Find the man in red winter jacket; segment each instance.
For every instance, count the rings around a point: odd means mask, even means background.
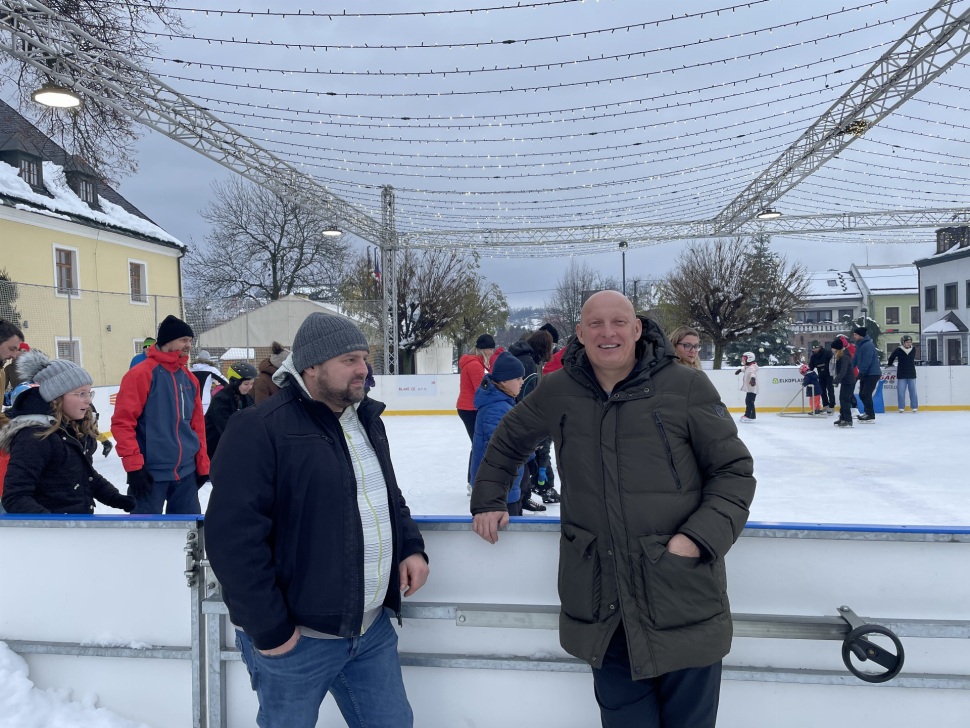
[[[137,504],[131,514],[161,514],[164,504],[166,514],[201,514],[198,490],[209,478],[209,461],[206,448],[204,417],[197,380],[186,367],[194,333],[184,321],[170,315],[160,324],[156,343],[145,351],[147,359],[133,367],[122,379],[111,424],[111,431],[117,443],[117,450],[127,474],[128,494],[135,497]]]

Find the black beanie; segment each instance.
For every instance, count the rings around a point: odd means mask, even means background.
[[[496,346],[494,338],[490,335],[484,334],[479,336],[476,342],[476,348],[481,350],[488,349],[494,349]]]
[[[163,320],[158,329],[158,333],[155,345],[159,349],[166,344],[174,340],[185,336],[194,337],[194,332],[188,324],[173,315],[169,315]]]
[[[839,350],[844,348],[842,340],[837,338],[832,343],[831,348],[834,350]]]
[[[552,337],[554,345],[558,344],[559,340],[559,335],[558,330],[551,323],[547,323],[540,327],[539,331],[547,331]]]
[[[868,330],[864,327],[858,327],[853,330],[854,334],[864,337],[868,335]]]

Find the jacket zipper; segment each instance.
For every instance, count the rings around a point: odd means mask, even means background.
[[[680,478],[675,466],[675,462],[666,432],[663,426],[661,417],[659,413],[655,411],[654,416],[654,420],[663,441],[666,452],[669,465],[674,478],[677,490],[681,490],[682,486]]]
[[[179,396],[180,392],[175,374],[174,372],[170,372],[173,380],[173,386],[175,387],[177,416],[175,433],[177,442],[179,447],[179,457],[174,470],[175,477],[177,481],[181,479],[178,474],[178,470],[181,463],[182,449],[179,433],[179,429],[182,416],[182,411],[179,407],[180,400]]]

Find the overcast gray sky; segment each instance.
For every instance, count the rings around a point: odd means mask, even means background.
[[[841,0],[762,0],[730,10],[731,1],[693,0],[672,5],[629,0],[589,1],[544,8],[408,18],[278,18],[185,14],[191,32],[200,38],[247,40],[249,44],[160,39],[159,57],[142,61],[173,87],[196,98],[278,154],[327,182],[336,193],[374,213],[381,183],[397,188],[398,229],[503,227],[631,220],[684,220],[712,218],[815,119],[930,6],[929,0],[846,4]],[[970,71],[960,64],[785,198],[777,206],[787,214],[967,205],[966,102]],[[189,244],[201,244],[208,230],[199,213],[211,197],[210,183],[233,174],[220,165],[151,131],[140,141],[140,173],[123,181],[120,191],[167,230]],[[813,269],[846,268],[851,263],[907,263],[932,251],[933,230],[846,237],[774,239],[777,250]],[[568,256],[482,259],[482,272],[506,291],[513,306],[541,304],[568,263]],[[627,255],[627,276],[657,277],[670,268],[684,242],[632,249]],[[466,8],[503,4],[494,0],[415,1],[407,4],[373,0],[353,5],[359,11]],[[588,256],[588,262],[607,274],[620,276],[619,252]],[[186,7],[237,9],[222,0],[179,0]],[[315,10],[335,12],[338,3],[315,3]],[[409,49],[373,49],[375,45],[409,45]],[[339,51],[320,47],[337,44],[357,46]],[[266,1],[240,6],[266,11]],[[349,71],[357,75],[332,76],[326,71]],[[669,20],[671,7],[686,17]],[[377,74],[408,72],[408,77]]]

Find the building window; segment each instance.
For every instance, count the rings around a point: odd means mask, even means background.
[[[129,260],[129,271],[130,291],[131,301],[134,303],[147,303],[147,268],[146,264],[142,262]]]
[[[970,309],[970,280],[966,280],[966,291],[965,295],[966,307]]]
[[[796,323],[802,323],[813,324],[832,321],[832,310],[809,310],[807,311],[796,311]]]
[[[945,284],[944,289],[944,306],[946,310],[950,310],[958,308],[958,287],[956,283],[951,283],[949,284]]]
[[[947,359],[946,364],[949,366],[963,365],[961,340],[957,338],[951,338],[946,340],[946,347]]]
[[[41,185],[40,166],[36,160],[26,159],[20,159],[20,171],[19,175],[26,183],[32,187],[38,187]]]
[[[841,321],[846,318],[853,319],[854,309],[849,308],[849,309],[838,309],[839,320]]]
[[[95,204],[95,199],[94,184],[91,180],[80,179],[78,185],[79,196],[82,201],[89,204]]]
[[[76,295],[78,291],[77,251],[69,248],[54,248],[55,262],[55,278],[57,293],[61,295],[71,294]]]
[[[924,289],[924,295],[925,311],[937,311],[937,286],[929,286]]]
[[[885,346],[886,350],[886,354],[887,360],[892,354],[899,345],[900,344],[894,343],[887,343]]]
[[[81,343],[79,338],[70,339],[66,337],[55,337],[57,357],[55,358],[68,360],[73,362],[79,366],[82,366],[81,355]]]
[[[938,343],[936,338],[931,338],[927,340],[927,357],[926,361],[931,362],[938,361]]]
[[[920,324],[920,311],[919,306],[910,306],[910,324]]]
[[[888,325],[896,325],[900,324],[900,311],[899,307],[886,307],[885,312],[885,323]]]

